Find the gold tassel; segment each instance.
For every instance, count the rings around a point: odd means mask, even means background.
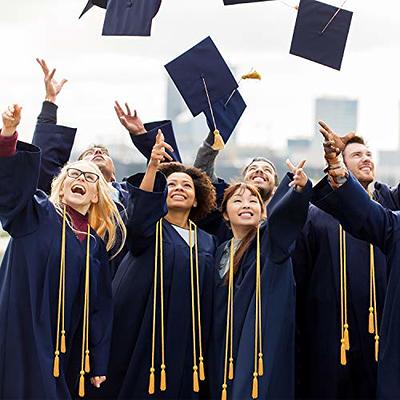
[[[348,324],[344,324],[344,341],[345,349],[347,352],[350,348],[349,333],[348,328]]]
[[[374,332],[374,311],[373,307],[370,307],[369,310],[369,317],[368,330],[370,334],[373,334]]]
[[[264,373],[263,364],[263,354],[261,353],[259,353],[258,368],[258,376],[262,377]]]
[[[345,365],[347,364],[346,353],[344,341],[344,339],[341,339],[341,365]]]
[[[65,330],[61,331],[61,353],[66,353],[66,344],[65,331],[63,331]]]
[[[377,335],[375,335],[375,361],[378,362],[379,352],[379,336]]]
[[[228,378],[229,380],[233,380],[234,376],[234,371],[233,358],[231,358],[233,357],[229,358],[229,369]]]
[[[222,388],[221,400],[227,400],[227,384],[224,384],[223,383]]]
[[[89,350],[86,350],[85,353],[85,369],[84,369],[86,373],[89,373],[90,371],[90,365]]]
[[[205,379],[205,373],[204,366],[203,357],[199,357],[199,375],[200,381],[204,381]]]
[[[166,373],[165,369],[166,367],[163,363],[161,366],[160,387],[161,392],[166,390]]]
[[[54,362],[53,367],[53,376],[57,378],[59,377],[59,351],[56,351],[55,354]]]
[[[150,368],[149,384],[148,393],[151,395],[155,393],[155,376],[154,374],[155,370],[154,368]]]
[[[194,370],[193,375],[193,391],[197,393],[198,391],[199,393],[199,381],[197,369],[197,366],[194,366],[193,369]]]
[[[79,387],[79,395],[80,397],[84,397],[85,395],[85,386],[84,375],[84,371],[82,371],[80,372]]]
[[[254,79],[261,80],[262,77],[260,73],[255,70],[241,76],[241,79]]]
[[[258,397],[258,384],[257,373],[253,373],[254,378],[253,376],[252,389],[252,397],[253,399],[257,399]]]
[[[224,147],[224,142],[222,137],[218,129],[216,129],[213,131],[214,137],[214,142],[212,146],[212,149],[218,151],[223,149]]]

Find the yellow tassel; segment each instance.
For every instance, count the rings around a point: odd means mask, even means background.
[[[197,366],[194,366],[193,369],[194,369],[193,376],[193,391],[197,393],[198,391],[199,393],[199,381],[197,369]]]
[[[345,349],[347,352],[350,348],[349,336],[348,325],[346,324],[344,324],[344,339]]]
[[[199,357],[199,375],[200,381],[204,381],[205,379],[205,373],[204,366],[203,357]]]
[[[252,397],[253,399],[257,399],[258,397],[258,382],[257,373],[253,373],[254,378],[253,376],[252,391]]]
[[[347,364],[346,353],[344,341],[344,339],[341,339],[341,365],[345,365]]]
[[[154,373],[155,369],[154,368],[150,368],[149,386],[148,391],[148,392],[150,395],[155,393],[155,378]]]
[[[223,390],[222,388],[221,400],[227,400],[227,386],[228,385],[224,384],[222,386]]]
[[[229,367],[228,378],[229,380],[233,380],[234,376],[234,371],[233,358],[229,358]]]
[[[166,390],[166,373],[165,368],[166,368],[164,364],[162,364],[161,367],[160,387],[161,392]]]
[[[86,373],[89,373],[90,371],[90,365],[89,350],[86,350],[85,353],[86,353],[85,356],[85,367],[84,369]]]
[[[369,310],[369,319],[368,330],[370,334],[373,334],[374,332],[374,318],[373,307],[370,307]]]
[[[263,376],[264,372],[263,367],[263,354],[261,353],[259,353],[258,366],[258,376]]]
[[[65,331],[61,331],[61,353],[66,353],[66,344]]]
[[[84,397],[85,395],[85,388],[84,373],[82,370],[80,373],[79,388],[79,395],[80,397]]]
[[[53,376],[57,378],[58,376],[59,378],[59,352],[57,351],[56,350],[55,355],[53,367]]]
[[[375,337],[375,361],[378,362],[379,352],[379,337],[377,334]]]
[[[212,149],[215,150],[222,150],[224,147],[224,142],[222,137],[220,134],[219,130],[215,129],[213,133],[214,133],[214,144],[212,145]]]
[[[262,77],[260,73],[255,70],[251,72],[243,75],[242,74],[241,79],[254,79],[261,80]]]

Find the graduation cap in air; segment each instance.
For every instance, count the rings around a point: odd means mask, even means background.
[[[80,16],[79,15],[79,19],[88,11],[94,6],[97,6],[102,8],[105,9],[107,8],[107,0],[88,0],[88,1]]]
[[[107,36],[150,36],[151,31],[152,21],[159,9],[161,4],[161,0],[109,0],[108,2],[106,14],[104,22],[102,35]]]
[[[246,106],[240,95],[236,96],[234,100],[227,103],[226,108],[223,107],[231,94],[237,89],[238,85],[228,66],[210,37],[208,37],[172,61],[165,65],[165,67],[194,117],[203,111],[206,115],[208,122],[212,124],[212,130],[215,136],[213,148],[217,150],[223,148],[223,141],[219,129],[220,115],[227,119],[228,115],[227,110],[237,110],[233,114],[237,120],[233,123],[225,124],[229,126],[229,131],[233,129]],[[214,111],[214,107],[218,111],[218,115]],[[242,110],[238,113],[237,108]]]
[[[259,2],[272,1],[270,0],[223,0],[225,6],[226,5],[244,4],[247,3],[255,3]]]
[[[160,128],[164,136],[166,142],[171,145],[175,152],[171,152],[168,150],[166,150],[168,154],[170,154],[174,161],[182,162],[178,147],[176,141],[171,121],[169,120],[164,120],[143,124],[147,132],[145,134],[135,135],[131,135],[132,141],[138,150],[149,160],[151,155],[152,149],[155,143],[157,134]]]
[[[299,7],[293,36],[290,50],[290,54],[296,55],[335,69],[340,70],[353,13],[349,11],[339,8],[314,0],[301,0]]]

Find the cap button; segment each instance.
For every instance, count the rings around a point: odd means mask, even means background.
[[[127,2],[127,6],[128,8],[132,7],[132,0],[128,0]]]

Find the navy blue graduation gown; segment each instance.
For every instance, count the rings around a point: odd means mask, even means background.
[[[156,360],[156,391],[154,395],[148,395],[149,372],[151,361],[155,230],[156,222],[166,214],[166,180],[160,172],[157,176],[157,184],[153,192],[146,192],[138,189],[143,176],[139,174],[128,179],[128,187],[130,194],[128,209],[128,237],[127,244],[130,250],[121,264],[113,281],[114,309],[115,314],[110,364],[110,375],[97,396],[101,398],[137,399],[188,399],[199,397],[192,389],[193,361],[192,338],[189,246],[170,223],[163,219],[165,340],[167,383],[167,389],[164,393],[159,391],[160,375],[160,325],[157,321]],[[213,297],[215,243],[212,236],[198,229],[199,272],[200,280],[202,329],[206,376],[208,372],[208,359],[207,355]],[[160,306],[159,300],[157,310]]]
[[[33,144],[40,148],[42,152],[40,172],[38,182],[38,188],[49,194],[51,190],[51,181],[57,176],[61,169],[69,160],[76,133],[76,129],[55,124],[56,123],[37,123],[35,129],[32,141]],[[126,205],[128,197],[128,193],[125,182],[120,183],[115,181],[111,183],[117,194],[117,196],[114,201],[124,222],[126,221]],[[114,276],[119,265],[127,251],[126,246],[114,257],[115,252],[119,249],[122,239],[118,235],[114,248],[109,253],[112,276]]]
[[[381,399],[394,399],[400,397],[400,341],[399,337],[400,325],[400,292],[398,288],[400,280],[400,272],[398,267],[400,263],[400,214],[384,208],[376,202],[369,199],[368,194],[350,173],[348,180],[337,190],[333,191],[326,179],[320,182],[315,189],[313,203],[325,211],[330,213],[341,222],[345,230],[360,239],[370,242],[379,247],[387,257],[389,277],[383,314],[381,323],[377,386],[377,397]]]
[[[86,251],[86,241],[81,243],[70,228],[66,228],[66,273],[65,318],[67,353],[60,356],[60,378],[53,378],[53,363],[56,338],[57,308],[58,302],[62,219],[44,193],[36,189],[40,165],[40,152],[37,147],[18,141],[16,155],[0,158],[0,218],[2,226],[11,236],[0,270],[0,398],[27,399],[68,399],[76,393],[70,394],[69,386],[74,390],[79,377],[80,364],[74,361],[80,360],[82,331],[81,324],[83,313],[84,278]],[[92,372],[97,375],[106,375],[111,337],[112,303],[111,280],[106,249],[101,239],[92,231],[90,258],[90,351]],[[67,382],[67,375],[75,380]],[[71,343],[81,343],[75,347]]]
[[[374,398],[376,387],[376,362],[374,358],[374,335],[368,333],[368,322],[370,298],[370,244],[357,239],[346,233],[348,315],[350,342],[350,349],[347,353],[347,366],[340,365],[340,348],[341,330],[340,297],[339,222],[330,215],[314,206],[310,206],[308,218],[303,230],[298,239],[293,257],[293,263],[297,289],[296,388],[296,398]],[[374,251],[378,317],[378,326],[380,325],[387,282],[386,256],[376,247]]]
[[[311,193],[311,182],[301,194],[287,187],[286,178],[281,184],[274,208],[267,221],[260,227],[261,252],[262,337],[264,360],[264,376],[259,378],[259,399],[288,399],[294,397],[295,285],[290,254],[294,242],[303,226],[307,216],[309,200]],[[242,400],[251,398],[254,364],[255,279],[256,253],[256,240],[254,239],[244,256],[234,280],[234,325],[233,334],[234,380],[228,383],[228,399]],[[212,352],[213,357],[211,388],[212,398],[220,399],[223,379],[226,321],[227,286],[218,275],[217,279],[213,320]],[[220,262],[224,245],[217,248],[216,265]],[[284,195],[280,197],[282,190]]]

